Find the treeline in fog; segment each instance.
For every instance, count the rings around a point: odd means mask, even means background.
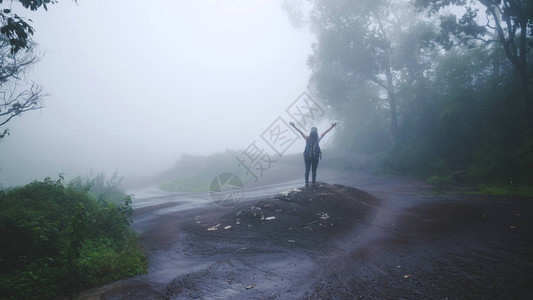
[[[529,1],[441,1],[419,0],[413,1],[357,0],[313,0],[306,16],[303,8],[285,3],[295,24],[307,21],[317,39],[308,63],[313,72],[309,87],[331,107],[337,117],[343,121],[336,140],[337,146],[352,151],[361,151],[380,155],[388,171],[417,176],[435,182],[445,182],[453,179],[503,183],[531,183],[533,164],[533,137],[531,79],[533,34],[532,30],[533,4]]]

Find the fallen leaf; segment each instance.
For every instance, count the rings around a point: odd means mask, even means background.
[[[407,274],[402,277],[406,278],[409,278],[414,274]]]
[[[221,225],[219,224],[216,225],[207,229],[208,231],[212,231],[217,230],[217,226],[218,227]]]
[[[515,226],[510,226],[511,229],[515,229],[517,227]]]

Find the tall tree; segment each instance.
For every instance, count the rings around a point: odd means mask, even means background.
[[[451,6],[462,8],[464,12],[460,18],[450,13],[441,16],[441,43],[449,48],[455,44],[464,44],[472,47],[480,43],[497,43],[503,47],[505,55],[512,65],[521,85],[521,100],[520,105],[525,113],[525,122],[533,122],[533,101],[530,94],[531,82],[529,71],[531,64],[529,52],[533,46],[533,1],[527,0],[415,0],[415,4],[420,8],[426,9],[428,14],[436,14]],[[478,19],[479,8],[484,8],[484,18]]]
[[[402,78],[402,74],[407,69],[404,63],[409,59],[396,55],[398,45],[402,44],[402,32],[408,30],[413,27],[417,19],[406,1],[374,0],[315,0],[311,16],[311,25],[317,37],[317,41],[310,62],[315,80],[321,78],[320,73],[325,72],[336,73],[342,81],[351,86],[372,85],[375,90],[375,98],[382,108],[388,111],[387,121],[392,144],[397,143],[399,123],[398,116],[398,93]],[[331,86],[321,91],[331,91]],[[321,95],[331,99],[331,95]]]
[[[504,12],[512,6],[506,1],[493,1],[493,5],[500,6],[500,32],[489,11],[487,24],[478,20],[478,9],[483,8],[481,2],[472,0],[389,0],[308,0],[312,5],[309,23],[317,38],[309,63],[312,70],[310,86],[316,89],[318,95],[342,115],[347,130],[342,135],[343,140],[351,138],[353,144],[362,144],[374,139],[383,128],[383,120],[396,122],[396,128],[389,126],[389,135],[395,139],[394,147],[385,148],[383,144],[373,149],[384,154],[384,166],[390,171],[428,178],[451,180],[455,171],[468,172],[473,180],[492,180],[500,182],[531,182],[533,178],[533,138],[527,134],[525,123],[524,107],[531,99],[526,90],[529,77],[524,81],[517,70],[531,70],[532,25],[507,16],[513,11]],[[452,12],[460,11],[460,15],[438,16],[442,8],[450,8],[452,4],[459,4]],[[531,2],[515,1],[513,5],[522,2],[526,19]],[[408,2],[428,9],[425,14],[415,11],[416,6],[404,5]],[[520,48],[520,39],[525,31],[526,50]],[[294,14],[296,22],[302,20],[301,14]],[[391,100],[397,107],[396,113],[391,107]],[[520,57],[522,63],[512,63]]]

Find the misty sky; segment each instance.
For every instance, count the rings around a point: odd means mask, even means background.
[[[44,58],[34,67],[30,78],[41,85],[50,96],[45,99],[45,109],[29,112],[7,124],[12,135],[0,141],[0,182],[5,186],[25,183],[48,176],[55,178],[62,171],[68,177],[102,171],[110,173],[117,169],[122,176],[151,175],[172,166],[182,153],[204,155],[229,149],[243,149],[261,134],[306,87],[310,73],[306,65],[313,38],[307,29],[294,28],[276,0],[236,0],[144,1],[80,0],[78,5],[71,1],[64,0],[45,11],[34,13],[19,9],[18,14],[32,18],[36,30],[35,39]],[[303,146],[297,143],[292,147],[299,152]]]

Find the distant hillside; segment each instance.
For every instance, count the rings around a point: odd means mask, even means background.
[[[228,172],[237,174],[249,186],[274,184],[284,180],[303,178],[304,168],[303,159],[301,153],[283,155],[283,157],[275,156],[271,157],[272,162],[269,169],[265,170],[263,174],[256,183],[255,178],[246,175],[246,170],[243,166],[239,166],[236,157],[241,156],[242,151],[232,150],[226,150],[225,152],[204,156],[184,154],[172,167],[154,176],[133,180],[126,180],[126,187],[136,187],[152,185],[157,185],[162,189],[170,191],[197,192],[206,191],[212,179],[218,174]],[[319,165],[319,172],[324,169],[337,170],[350,170],[373,171],[376,165],[375,160],[366,155],[350,153],[343,153],[330,149],[323,149],[323,159]]]

